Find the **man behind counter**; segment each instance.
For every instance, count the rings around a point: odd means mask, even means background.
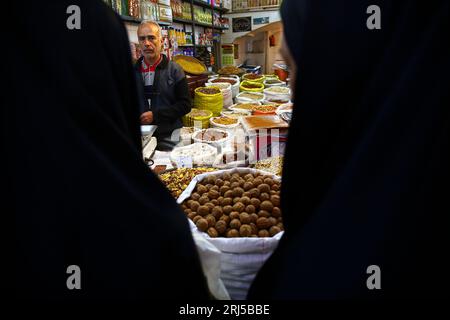
[[[173,141],[172,136],[173,131],[182,127],[181,117],[191,111],[191,100],[185,75],[181,67],[173,61],[169,61],[167,57],[161,53],[163,45],[163,40],[160,26],[156,22],[148,21],[143,21],[138,28],[137,32],[140,49],[142,50],[143,56],[136,63],[135,68],[143,84],[145,101],[144,102],[145,109],[141,115],[141,124],[146,125],[157,125],[158,127],[154,135],[158,141],[157,149],[163,151],[169,151],[174,147],[177,141]]]

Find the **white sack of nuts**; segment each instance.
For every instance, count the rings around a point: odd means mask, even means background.
[[[251,284],[259,270],[276,248],[283,234],[283,225],[280,208],[279,197],[281,178],[264,171],[246,168],[236,168],[202,174],[195,177],[177,200],[189,219],[194,239],[202,237],[215,246],[220,252],[220,277],[217,281],[222,280],[231,298],[237,300],[245,299]],[[204,248],[198,248],[204,252]],[[196,241],[197,246],[201,245]]]

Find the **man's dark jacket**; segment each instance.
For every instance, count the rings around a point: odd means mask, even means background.
[[[144,108],[141,112],[152,111],[154,119],[153,124],[159,126],[154,136],[159,137],[165,137],[170,136],[175,129],[182,127],[181,117],[191,111],[191,98],[189,94],[188,86],[185,74],[181,67],[177,63],[168,60],[166,56],[162,54],[162,60],[156,69],[154,82],[153,86],[145,86],[140,71],[142,63],[143,57],[138,60],[135,65],[135,69],[138,75],[138,78],[143,88]],[[149,108],[148,99],[151,99],[151,106]]]

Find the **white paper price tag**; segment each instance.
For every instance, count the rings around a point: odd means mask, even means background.
[[[193,164],[192,157],[186,156],[181,156],[176,159],[176,163],[178,168],[193,168]]]

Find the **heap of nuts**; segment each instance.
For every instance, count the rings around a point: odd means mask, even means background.
[[[216,170],[213,168],[206,168],[201,167],[197,168],[180,168],[164,173],[160,174],[159,176],[161,180],[169,190],[174,198],[177,199],[186,188],[195,176],[204,173],[214,171]]]
[[[211,237],[270,237],[284,230],[280,208],[280,182],[260,173],[232,173],[226,172],[221,175],[209,175],[199,182],[190,197],[181,204],[182,208],[187,215],[196,225],[199,230],[205,232]]]

